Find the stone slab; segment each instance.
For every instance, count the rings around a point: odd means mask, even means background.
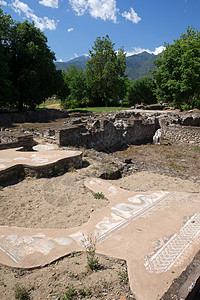
[[[0,263],[13,267],[28,268],[42,266],[74,251],[84,251],[88,244],[91,237],[96,237],[96,248],[98,253],[127,260],[128,272],[131,289],[137,300],[158,300],[168,289],[174,279],[178,277],[191,261],[200,248],[200,194],[194,194],[162,191],[142,193],[124,190],[113,185],[106,181],[95,178],[88,178],[84,185],[94,193],[103,193],[110,201],[109,205],[93,213],[88,222],[80,227],[65,230],[49,229],[33,229],[10,227],[0,227]]]
[[[31,151],[29,152],[19,151],[23,148],[16,148],[14,149],[1,150],[0,153],[0,171],[20,164],[31,166],[39,166],[54,163],[62,159],[69,157],[73,157],[81,154],[81,152],[80,151],[60,150],[43,151],[37,152],[38,151],[33,152]]]

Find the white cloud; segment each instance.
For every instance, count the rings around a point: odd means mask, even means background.
[[[133,23],[137,24],[141,19],[134,10],[133,8],[130,8],[130,12],[124,11],[126,12],[122,13],[122,16],[128,20],[133,22]]]
[[[38,2],[42,5],[53,8],[58,8],[59,7],[58,4],[59,0],[41,0]]]
[[[132,55],[141,53],[145,51],[150,54],[158,55],[158,54],[162,53],[165,49],[165,47],[163,46],[158,46],[160,47],[156,47],[154,51],[151,51],[151,50],[138,47],[133,47],[133,51],[129,52],[126,52],[126,56],[130,56]]]
[[[59,59],[58,62],[63,62],[63,60],[61,59]]]
[[[78,56],[78,54],[76,53],[74,53],[74,57],[77,58]]]
[[[33,10],[26,4],[18,0],[15,0],[12,4],[11,6],[14,11],[20,15],[22,11],[24,13],[26,17],[34,21],[36,27],[37,27],[43,31],[43,30],[47,29],[51,30],[55,30],[56,28],[57,22],[54,20],[52,20],[47,17],[41,18],[35,15]]]
[[[76,12],[78,16],[80,16],[84,14],[88,7],[88,1],[86,0],[69,0],[69,3],[74,11]]]
[[[167,47],[161,46],[157,47],[156,47],[154,51],[155,52],[151,52],[156,55],[157,55],[163,52],[166,48]]]
[[[74,28],[68,28],[67,31],[70,32],[74,30]]]
[[[69,0],[69,3],[74,11],[76,12],[78,16],[83,15],[87,10],[91,16],[97,19],[98,18],[105,20],[110,20],[116,23],[117,15],[117,14],[119,10],[116,6],[116,0]]]
[[[0,5],[7,6],[7,2],[5,1],[0,1]]]
[[[116,23],[117,15],[119,9],[117,9],[116,4],[116,0],[88,0],[89,6],[89,11],[91,16],[95,18],[100,18],[104,20],[110,20]]]

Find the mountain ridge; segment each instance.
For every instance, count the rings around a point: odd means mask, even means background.
[[[158,55],[147,53],[149,52],[144,51],[144,52],[138,54],[134,54],[130,56],[126,57],[126,63],[127,67],[126,68],[125,75],[129,77],[130,79],[134,81],[144,76],[149,76],[151,75],[149,70],[151,70],[155,69],[154,61],[158,56]],[[82,68],[84,70],[86,66],[86,61],[90,59],[90,57],[85,55],[82,56],[78,57],[77,57],[66,62],[55,62],[56,67],[58,70],[62,70],[62,71],[69,67],[69,66],[74,65],[78,68]]]

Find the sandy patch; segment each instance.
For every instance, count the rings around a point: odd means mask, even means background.
[[[40,179],[28,178],[17,184],[5,187],[0,192],[0,212],[1,216],[0,225],[14,226],[34,228],[70,228],[79,226],[88,221],[91,214],[109,203],[107,199],[95,199],[93,193],[84,186],[84,182],[87,177],[93,176],[95,166],[91,165],[89,167],[78,170],[75,172],[69,172],[61,176],[50,178],[44,178]],[[121,187],[125,189],[137,191],[155,191],[160,190],[198,193],[200,190],[200,185],[191,181],[178,178],[170,177],[149,172],[139,172],[132,175],[116,180],[111,181],[113,185]]]

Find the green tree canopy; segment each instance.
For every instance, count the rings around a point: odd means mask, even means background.
[[[57,71],[54,63],[55,55],[50,49],[47,44],[47,39],[45,35],[31,23],[26,21],[22,23],[13,21],[9,15],[4,14],[0,8],[0,92],[0,107],[16,107],[21,111],[25,105],[26,108],[34,108],[48,97],[57,92],[57,90],[61,88],[63,80],[61,71]]]
[[[192,27],[188,27],[186,33],[181,35],[179,39],[175,40],[173,44],[169,45],[169,44],[166,45],[166,49],[163,54],[158,57],[155,61],[156,69],[152,73],[156,83],[156,92],[159,99],[168,102],[173,102],[176,106],[180,108],[183,103],[193,108],[198,100],[200,95],[200,32]]]
[[[125,93],[124,74],[126,67],[125,54],[123,49],[121,47],[117,53],[114,49],[114,43],[111,42],[108,35],[105,37],[97,37],[91,50],[89,51],[91,59],[87,61],[86,74],[88,90],[88,95],[92,105],[97,106],[107,106],[112,103],[114,104],[122,98],[124,97]]]
[[[8,15],[4,15],[2,10],[0,7],[0,107],[7,107],[9,104],[10,99],[12,99],[12,95],[13,87],[12,83],[10,80],[10,75],[11,75],[9,67],[10,57],[10,43],[11,33],[13,22],[12,18]]]
[[[64,73],[63,71],[64,84],[66,95],[62,95],[66,97],[62,97],[62,102],[64,107],[72,107],[70,108],[80,107],[84,106],[84,100],[86,96],[86,84],[85,75],[82,69],[78,69],[75,65],[68,67]]]
[[[11,61],[12,77],[12,81],[17,91],[15,95],[15,101],[19,109],[22,110],[24,104],[30,108],[34,108],[37,105],[56,92],[61,79],[61,75],[60,71],[57,71],[54,63],[55,58],[55,54],[51,51],[47,45],[47,39],[44,34],[31,23],[26,21],[22,23],[16,23],[13,29],[11,44],[11,51],[12,57]]]
[[[157,101],[156,97],[154,94],[155,84],[151,77],[146,76],[139,79],[134,82],[131,82],[130,86],[128,88],[128,101],[130,105],[133,105],[137,103],[142,103],[149,104],[156,103]]]

